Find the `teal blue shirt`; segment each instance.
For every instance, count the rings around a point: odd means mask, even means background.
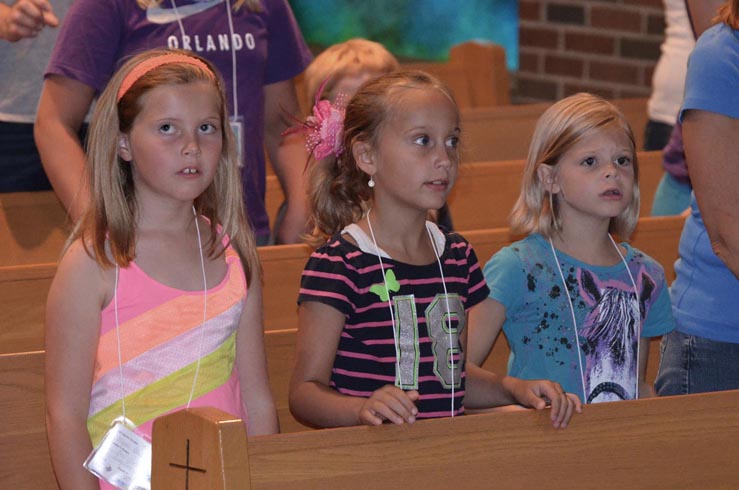
[[[674,329],[674,323],[663,269],[655,260],[624,243],[627,252],[625,258],[636,286],[638,301],[635,297],[634,286],[622,261],[612,266],[591,266],[557,250],[557,255],[574,309],[577,331],[576,337],[569,302],[548,241],[537,233],[498,251],[483,268],[491,298],[506,306],[506,320],[502,328],[511,348],[508,374],[522,379],[548,379],[559,382],[565,390],[580,395],[583,401],[593,402],[635,398],[637,383],[637,347],[639,338],[658,336]]]

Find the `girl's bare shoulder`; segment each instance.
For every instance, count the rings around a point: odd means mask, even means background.
[[[77,291],[83,291],[92,296],[97,296],[103,303],[112,293],[112,286],[116,268],[112,266],[106,267],[102,266],[94,257],[94,252],[90,246],[86,247],[80,238],[71,243],[64,253],[59,263],[54,281],[58,287],[67,288],[73,288]]]

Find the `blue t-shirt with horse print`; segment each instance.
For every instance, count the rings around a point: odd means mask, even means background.
[[[490,297],[506,307],[506,319],[502,329],[512,350],[507,370],[509,375],[525,379],[549,379],[560,383],[566,391],[578,394],[585,403],[636,398],[637,390],[638,338],[659,336],[675,329],[663,268],[655,260],[625,243],[625,260],[631,272],[632,279],[621,261],[611,266],[591,266],[557,250],[557,255],[574,311],[576,327],[573,322],[569,301],[548,240],[535,233],[526,238],[502,249],[491,258],[484,268],[484,274],[490,290]],[[638,293],[635,299],[634,284]]]

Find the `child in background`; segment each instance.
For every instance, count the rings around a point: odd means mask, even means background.
[[[315,103],[317,99],[337,103],[337,97],[342,94],[344,103],[354,94],[361,84],[366,81],[391,72],[399,68],[397,59],[379,43],[360,38],[355,38],[331,46],[319,54],[311,63],[306,70],[303,77],[303,84],[304,90],[298,94],[301,100],[301,107],[306,108]],[[287,204],[283,202],[278,210],[273,226],[274,230],[281,229]],[[330,165],[333,160],[329,157],[329,161],[321,162],[322,165]],[[295,132],[288,129],[287,133]]]
[[[418,418],[453,416],[463,413],[466,407],[484,407],[514,403],[543,408],[550,399],[554,427],[565,427],[576,406],[554,382],[501,379],[478,368],[465,369],[465,331],[467,312],[486,299],[487,289],[473,250],[461,236],[444,232],[427,219],[427,210],[441,207],[456,179],[458,169],[459,111],[450,93],[438,80],[423,72],[395,72],[365,83],[348,103],[342,127],[335,128],[331,117],[323,127],[313,127],[317,134],[336,136],[325,143],[338,160],[332,165],[313,165],[310,193],[314,228],[313,243],[321,246],[310,258],[303,273],[299,298],[299,322],[296,365],[290,385],[290,408],[296,419],[317,427],[411,423]]]
[[[657,262],[625,243],[617,245],[610,233],[627,238],[637,222],[639,207],[638,169],[633,134],[625,118],[614,105],[598,97],[583,93],[566,98],[549,108],[538,121],[527,160],[521,193],[512,213],[511,223],[514,232],[527,233],[528,237],[496,253],[483,269],[493,302],[471,313],[469,361],[481,366],[502,327],[511,348],[509,375],[529,379],[544,377],[559,382],[568,393],[576,393],[586,403],[653,396],[653,388],[645,382],[648,351],[648,338],[670,332],[674,327],[663,269]]]
[[[99,99],[89,132],[88,181],[94,198],[72,236],[71,244],[62,258],[48,298],[46,336],[46,396],[48,437],[54,469],[61,489],[98,489],[98,482],[81,465],[119,416],[129,420],[139,435],[150,437],[154,418],[184,407],[214,406],[244,419],[249,435],[277,433],[277,418],[268,382],[262,334],[259,268],[253,236],[245,218],[233,136],[229,128],[223,86],[212,64],[187,52],[159,50],[146,52],[131,59],[115,75]],[[101,479],[99,488],[114,488]]]
[[[396,70],[400,67],[397,59],[381,44],[361,38],[355,38],[331,46],[316,56],[304,73],[305,91],[305,99],[308,104],[312,104],[322,84],[326,83],[322,90],[320,97],[335,103],[338,94],[343,93],[348,99],[355,93],[361,84],[369,80]]]
[[[367,81],[399,69],[400,65],[395,57],[381,44],[361,38],[356,38],[331,46],[318,55],[305,71],[305,88],[306,98],[311,104],[316,101],[316,97],[336,104],[338,95],[342,93],[345,98],[344,102],[348,101],[362,84]],[[452,226],[451,217],[446,204],[439,209],[429,210],[429,219],[451,230]]]

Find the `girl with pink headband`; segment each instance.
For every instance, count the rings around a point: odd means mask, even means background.
[[[261,289],[254,237],[245,217],[233,135],[229,128],[222,81],[210,63],[190,53],[160,50],[146,52],[131,59],[116,73],[100,97],[90,128],[86,178],[93,197],[61,260],[48,297],[46,335],[46,385],[47,429],[53,466],[61,489],[149,488],[150,438],[154,419],[178,409],[211,405],[243,419],[250,435],[278,432],[276,413],[268,382],[262,334]],[[127,445],[130,464],[119,471],[109,463],[120,456],[113,448]]]

